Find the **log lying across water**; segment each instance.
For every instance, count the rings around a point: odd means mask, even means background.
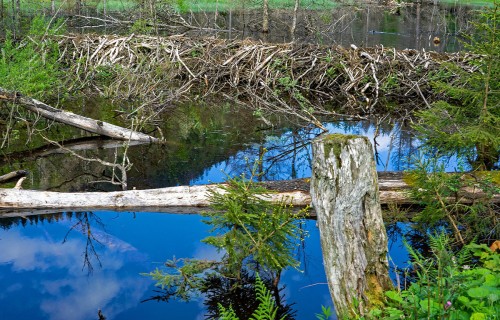
[[[70,211],[107,210],[130,211],[142,211],[194,213],[204,210],[208,207],[209,203],[207,195],[208,190],[219,187],[215,185],[183,186],[142,190],[135,190],[111,192],[82,192],[74,193],[28,190],[0,189],[0,217],[15,211],[30,209],[42,210],[51,209],[61,209]],[[309,179],[292,180],[268,182],[264,183],[267,188],[273,191],[268,200],[277,202],[284,200],[296,206],[306,206],[311,204],[311,198],[309,192]],[[380,202],[384,204],[408,204],[412,202],[409,195],[409,187],[402,179],[402,175],[395,173],[379,173],[379,180]],[[481,194],[472,191],[464,200],[477,198]],[[500,195],[496,195],[492,201],[500,204]]]
[[[157,142],[158,139],[143,133],[135,131],[108,123],[103,121],[93,119],[55,108],[35,99],[25,96],[24,96],[17,92],[7,90],[0,87],[0,101],[5,101],[13,103],[22,107],[32,112],[38,113],[42,117],[58,122],[66,124],[93,133],[116,139],[123,140],[151,142]]]

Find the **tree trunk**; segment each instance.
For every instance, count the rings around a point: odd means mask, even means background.
[[[298,11],[300,0],[295,0],[295,2],[293,14],[292,24],[290,29],[291,37],[292,42],[295,42],[295,34],[297,19]]]
[[[311,183],[311,191],[312,203],[317,215],[325,269],[332,298],[339,318],[350,318],[356,315],[361,316],[371,306],[380,304],[383,297],[383,291],[393,286],[388,274],[387,245],[387,237],[382,218],[377,181],[377,176],[372,146],[366,137],[335,134],[320,137],[313,142],[313,165]]]
[[[3,183],[9,182],[19,178],[24,177],[28,175],[28,171],[22,170],[17,170],[19,171],[15,171],[2,175],[0,175],[0,184]]]
[[[172,211],[172,207],[183,208],[181,212],[196,212],[195,208],[204,210],[208,203],[206,196],[209,189],[216,187],[218,185],[203,185],[194,187],[184,186],[144,190],[133,190],[117,192],[84,192],[74,193],[26,190],[0,189],[0,209],[55,208],[79,208],[84,211],[98,208],[115,210],[124,209],[139,211],[143,209],[151,210],[155,209]],[[278,202],[287,201],[297,207],[311,205],[311,200],[309,179],[298,179],[294,180],[270,181],[262,182],[263,186],[273,192],[268,200]],[[401,179],[402,173],[382,172],[379,182],[380,203],[391,204],[410,204],[412,201],[408,191],[410,187]],[[460,192],[460,203],[470,203],[488,195],[478,188],[474,188],[470,190],[464,190]],[[80,150],[87,147],[83,146],[65,144],[65,150]],[[489,200],[493,203],[500,203],[500,193]],[[126,203],[117,203],[116,198],[131,199]],[[31,156],[40,157],[45,155],[35,153]],[[315,212],[311,211],[310,216],[315,216]],[[57,152],[56,149],[48,152]]]
[[[263,0],[263,15],[262,32],[264,33],[268,33],[269,31],[269,16],[268,9],[269,5],[268,1],[270,0]]]

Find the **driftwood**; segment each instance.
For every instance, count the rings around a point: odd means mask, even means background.
[[[116,139],[133,141],[158,142],[158,139],[148,135],[139,132],[124,128],[102,121],[89,118],[59,109],[50,106],[33,98],[27,97],[17,92],[7,90],[0,87],[0,101],[7,101],[19,105],[28,110],[36,113],[48,119],[58,122],[70,125],[77,128],[93,133]]]
[[[203,185],[199,186],[184,186],[142,190],[135,190],[111,192],[84,192],[74,193],[26,190],[0,189],[0,216],[3,211],[30,209],[42,209],[93,210],[105,209],[110,210],[183,212],[197,212],[204,209],[209,205],[207,193],[210,188],[217,188],[217,185]],[[292,180],[268,182],[264,183],[267,188],[275,192],[270,200],[275,201],[285,200],[297,206],[306,206],[312,204],[309,192],[309,179]],[[391,173],[379,173],[379,187],[380,203],[385,204],[408,204],[412,202],[408,192],[409,186],[401,179],[403,174]],[[470,190],[472,191],[462,194],[461,202],[471,202],[475,199],[482,196],[482,192]],[[491,201],[500,204],[500,195],[495,195]]]
[[[24,177],[28,174],[28,171],[24,170],[17,170],[0,176],[0,183],[5,183],[10,182],[19,178]]]

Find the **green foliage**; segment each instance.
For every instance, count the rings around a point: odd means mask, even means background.
[[[376,310],[370,314],[375,318],[388,319],[497,319],[500,314],[500,255],[492,251],[485,245],[468,245],[456,254],[450,249],[450,239],[443,233],[428,236],[432,254],[431,258],[425,258],[407,244],[407,248],[412,258],[412,263],[415,279],[406,290],[386,292],[387,306],[384,310]],[[475,261],[477,265],[469,265]],[[473,259],[473,255],[480,259]]]
[[[329,320],[332,315],[331,307],[328,307],[322,306],[322,313],[320,314],[315,314],[316,318],[320,320]]]
[[[275,205],[264,199],[269,195],[269,191],[254,181],[259,164],[257,161],[253,166],[251,176],[248,180],[244,175],[228,180],[226,185],[221,186],[222,192],[214,190],[209,194],[213,210],[203,214],[210,219],[204,221],[211,226],[216,235],[208,237],[202,241],[225,251],[225,260],[229,273],[238,276],[244,262],[250,259],[258,264],[261,269],[277,272],[287,267],[298,267],[299,263],[293,257],[293,252],[297,245],[297,241],[302,235],[298,219],[305,211],[294,213],[292,207],[284,204]]]
[[[433,84],[434,89],[446,96],[446,100],[435,102],[430,109],[419,113],[420,122],[416,127],[423,142],[428,146],[438,151],[438,155],[452,155],[456,153],[465,157],[474,169],[491,169],[500,157],[500,51],[499,24],[500,16],[499,2],[479,16],[481,21],[474,23],[475,31],[468,37],[468,49],[477,55],[473,63],[475,71],[471,72],[461,69],[455,65],[444,65],[443,75],[437,77]]]
[[[167,270],[157,268],[153,272],[147,273],[143,273],[142,275],[152,278],[156,283],[155,285],[166,291],[170,294],[185,301],[189,301],[193,294],[197,294],[204,284],[204,277],[210,272],[216,272],[219,263],[215,261],[191,259],[174,259],[170,260],[165,263]]]
[[[42,17],[35,17],[32,22],[30,29],[23,41],[16,43],[8,33],[4,43],[0,44],[0,82],[3,87],[10,90],[15,90],[37,98],[52,97],[56,95],[62,86],[63,75],[61,66],[59,60],[59,52],[57,42],[46,36],[49,36],[64,32],[61,20],[50,27],[48,21]]]
[[[270,290],[266,287],[264,283],[261,279],[257,273],[255,285],[256,297],[259,302],[259,304],[257,308],[249,318],[251,320],[272,320],[277,319],[278,308]],[[220,318],[218,319],[229,320],[239,320],[239,319],[234,311],[231,306],[229,308],[225,308],[222,304],[219,304]],[[279,319],[285,319],[285,316]]]
[[[243,309],[224,309],[224,306],[230,306],[231,299],[226,299],[232,294],[244,293],[249,273],[255,270],[269,274],[271,279],[278,279],[282,269],[289,267],[298,267],[299,263],[293,257],[293,252],[297,247],[299,238],[303,237],[299,217],[304,211],[293,212],[292,207],[284,204],[273,204],[264,199],[270,192],[254,181],[260,162],[256,162],[253,166],[249,180],[245,176],[229,179],[225,184],[209,192],[212,210],[203,214],[207,218],[204,222],[212,226],[212,235],[202,241],[214,246],[225,253],[221,261],[209,261],[190,259],[180,259],[166,262],[164,267],[144,275],[156,280],[156,285],[166,291],[166,295],[188,300],[195,294],[203,293],[209,296],[217,296],[219,315],[224,319],[234,319],[237,315],[248,314],[248,310],[254,311],[251,319],[274,319],[288,312],[287,308],[277,303],[260,278],[256,279],[256,298],[259,303],[257,307],[248,302]],[[273,287],[278,285],[273,282]]]
[[[422,224],[423,228],[435,227],[443,224],[443,220],[447,222],[446,227],[454,234],[458,241],[462,243],[475,237],[479,239],[490,237],[500,237],[500,227],[496,218],[497,211],[490,201],[494,195],[500,193],[500,187],[492,181],[492,174],[458,173],[451,174],[445,172],[444,165],[435,159],[425,160],[420,159],[415,163],[416,169],[406,174],[404,179],[411,187],[411,194],[413,198],[424,209],[415,215],[414,221]],[[468,200],[473,203],[464,203],[463,189],[474,190],[483,190],[483,196]]]
[[[143,19],[137,19],[130,28],[130,32],[132,33],[139,34],[152,34],[154,31],[154,29],[147,20]]]

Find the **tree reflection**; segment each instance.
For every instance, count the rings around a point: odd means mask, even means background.
[[[67,242],[72,232],[80,233],[85,239],[85,246],[83,252],[83,261],[82,270],[86,269],[89,275],[93,273],[95,261],[102,268],[102,264],[96,249],[99,246],[104,246],[104,245],[93,232],[94,228],[104,229],[104,225],[99,216],[92,212],[60,212],[58,213],[37,214],[33,215],[3,218],[0,217],[0,228],[7,230],[13,227],[20,225],[24,226],[28,225],[36,225],[44,223],[52,223],[66,220],[74,222],[65,235],[62,242],[63,244]]]
[[[76,218],[77,222],[73,224],[66,234],[63,240],[63,245],[67,241],[69,236],[72,231],[76,231],[80,233],[86,237],[86,241],[85,248],[83,252],[84,261],[83,262],[82,270],[87,269],[89,276],[93,271],[93,260],[97,261],[100,267],[103,267],[96,249],[96,245],[105,246],[97,239],[92,231],[92,222],[104,229],[104,224],[100,218],[92,212],[80,212],[76,214]]]
[[[207,308],[207,312],[205,316],[208,319],[218,319],[220,316],[220,311],[219,304],[226,308],[231,307],[240,320],[249,319],[252,314],[258,307],[260,302],[257,300],[255,287],[256,281],[255,273],[247,270],[242,270],[240,279],[222,276],[221,274],[213,273],[209,274],[202,280],[200,292],[204,297],[204,304]],[[292,304],[286,304],[282,293],[284,286],[279,287],[275,278],[269,275],[265,276],[261,275],[261,279],[273,296],[277,307],[277,319],[284,317],[287,319],[295,319],[296,311],[292,308]],[[175,288],[154,289],[155,294],[141,302],[155,301],[160,302],[168,302],[172,299],[179,299],[178,290]]]
[[[237,154],[231,159],[227,174],[231,176],[236,176],[248,170],[248,163],[254,159],[258,159],[263,155],[263,162],[259,170],[261,180],[282,180],[308,177],[310,173],[312,154],[310,146],[311,141],[321,134],[321,131],[313,127],[291,127],[282,131],[268,134],[266,141],[256,144]],[[418,143],[407,123],[391,118],[383,117],[372,121],[342,121],[326,124],[330,132],[338,132],[368,136],[372,141],[378,167],[385,171],[400,171],[410,167],[410,156],[415,153]]]

